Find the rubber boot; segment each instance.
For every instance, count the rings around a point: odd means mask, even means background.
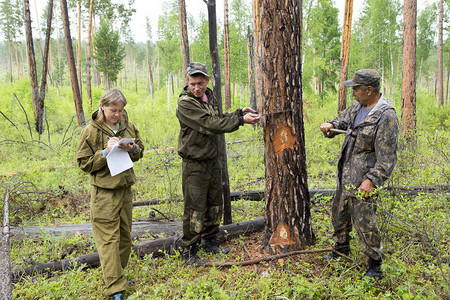
[[[367,278],[365,277],[375,280],[377,280],[382,278],[382,273],[381,268],[382,260],[375,260],[371,258],[369,258],[368,266],[368,270],[367,271],[364,275],[362,279]]]
[[[198,249],[198,245],[196,244],[192,245],[192,246],[185,248],[182,254],[182,258],[185,262],[186,264],[195,266],[196,267],[200,267],[205,265],[205,263],[200,260],[200,259],[197,255]]]
[[[339,253],[346,255],[350,254],[351,249],[348,243],[342,243],[344,244],[338,243],[336,243],[335,248],[331,253],[323,256],[323,259],[327,260],[336,259],[340,257],[342,256]]]
[[[204,241],[202,247],[205,252],[212,253],[219,253],[228,254],[229,252],[229,248],[223,248],[219,247],[219,244],[217,240],[213,239],[209,239]]]

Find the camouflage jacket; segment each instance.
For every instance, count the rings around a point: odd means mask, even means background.
[[[124,112],[121,120],[119,129],[115,134],[108,126],[99,123],[95,121],[98,111],[93,113],[89,125],[82,130],[80,137],[76,155],[78,165],[81,170],[90,174],[90,184],[101,188],[114,189],[133,185],[135,182],[135,176],[133,168],[127,170],[115,176],[111,176],[105,157],[101,151],[107,147],[108,137],[116,136],[122,138],[135,138],[136,151],[130,152],[130,157],[132,161],[138,161],[143,155],[144,149],[144,145],[140,137],[139,131],[133,124],[128,122],[126,111]]]
[[[338,163],[337,177],[338,191],[345,187],[352,187],[357,188],[366,179],[371,180],[375,187],[381,187],[388,178],[393,170],[397,160],[397,145],[399,128],[397,115],[390,100],[381,97],[376,106],[372,109],[364,120],[353,129],[353,123],[361,105],[356,101],[349,107],[343,111],[334,119],[330,122],[335,128],[347,131],[343,144]],[[327,137],[335,136],[332,134]]]
[[[217,102],[212,92],[209,88],[206,91],[209,101],[206,103],[191,93],[187,85],[180,94],[177,105],[176,115],[179,120],[180,126],[180,131],[178,143],[178,153],[183,159],[187,159],[201,161],[215,159],[222,153],[218,146],[218,135],[224,133],[232,132],[238,129],[243,124],[242,110],[239,109],[232,113],[227,113],[220,117],[217,108]]]

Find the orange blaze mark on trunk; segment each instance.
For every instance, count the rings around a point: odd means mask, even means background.
[[[290,127],[287,126],[283,124],[278,124],[275,134],[273,138],[273,144],[275,152],[275,154],[279,155],[282,150],[286,148],[292,148],[296,143],[296,139],[292,134]]]
[[[286,245],[295,244],[296,242],[291,239],[290,234],[290,230],[288,226],[286,224],[280,223],[277,227],[276,231],[272,234],[270,241],[270,245],[274,246],[275,245]]]

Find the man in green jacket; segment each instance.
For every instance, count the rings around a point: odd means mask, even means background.
[[[210,79],[207,70],[207,66],[197,62],[189,64],[187,71],[188,75],[188,84],[181,93],[177,104],[176,114],[181,126],[178,144],[178,154],[183,158],[182,169],[182,185],[184,200],[183,235],[180,246],[184,249],[182,257],[188,264],[203,265],[198,261],[197,252],[200,246],[207,252],[221,253],[228,253],[228,249],[219,247],[217,237],[222,216],[223,206],[221,179],[221,170],[219,162],[220,152],[218,135],[234,131],[244,124],[253,124],[258,122],[260,116],[252,109],[248,107],[220,116],[217,109],[217,102],[211,89],[207,88]]]
[[[336,135],[333,129],[345,130],[346,134],[338,163],[336,195],[333,200],[332,213],[332,220],[337,251],[343,254],[350,254],[350,232],[353,225],[360,241],[363,245],[363,251],[369,258],[369,267],[364,277],[378,279],[382,277],[381,265],[384,254],[379,230],[377,226],[376,203],[376,188],[381,187],[391,174],[397,161],[398,119],[393,104],[380,93],[380,75],[375,70],[363,69],[356,72],[353,79],[345,82],[345,86],[353,88],[353,95],[356,100],[352,105],[340,113],[338,117],[320,126],[320,130],[330,139]],[[334,259],[340,257],[336,251],[323,257],[326,259]]]

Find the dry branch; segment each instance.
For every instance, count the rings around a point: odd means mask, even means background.
[[[334,248],[326,248],[322,249],[304,250],[297,251],[293,251],[288,253],[284,253],[276,255],[269,256],[257,258],[245,261],[229,262],[225,263],[221,263],[209,262],[205,264],[205,266],[210,267],[224,267],[241,266],[245,266],[260,263],[258,262],[269,261],[278,260],[278,259],[295,255],[306,254],[310,254],[326,252],[330,252],[334,250]]]
[[[45,263],[35,263],[33,266],[22,269],[14,270],[12,273],[12,278],[15,282],[19,280],[23,277],[38,274],[46,274],[50,275],[54,272],[62,272],[66,270],[75,268],[76,266],[84,268],[94,268],[99,266],[100,264],[98,253],[94,253],[92,254],[84,255],[73,259],[69,259]],[[161,256],[166,251],[168,252],[177,248],[177,241],[179,240],[179,236],[171,236],[171,237],[142,242],[132,247],[138,257],[151,254],[154,256]],[[250,221],[221,226],[219,240],[223,241],[239,235],[247,234],[260,231],[264,228],[264,218],[257,218],[257,219]]]

